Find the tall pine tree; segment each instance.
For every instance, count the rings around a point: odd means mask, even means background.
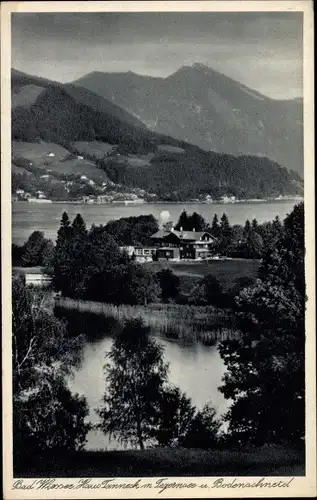
[[[220,221],[220,231],[219,248],[219,252],[225,255],[232,241],[232,229],[229,223],[228,217],[227,217],[226,213],[223,213],[223,214]]]
[[[68,275],[73,256],[72,253],[72,234],[73,232],[67,212],[63,212],[60,227],[57,233],[57,237],[54,256],[53,275],[53,285],[56,291],[61,291],[64,296],[70,295],[71,291]]]
[[[215,213],[212,222],[211,231],[212,235],[216,238],[219,238],[220,234],[220,227],[218,217]]]

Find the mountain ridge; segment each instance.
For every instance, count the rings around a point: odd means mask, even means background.
[[[303,174],[303,102],[301,98],[289,100],[273,99],[202,64],[197,63],[190,66],[183,66],[166,78],[138,75],[132,72],[119,73],[92,72],[76,80],[72,83],[86,88],[112,101],[138,118],[150,129],[195,144],[205,150],[239,155],[248,154],[267,157],[286,167]]]
[[[118,107],[81,87],[68,84],[57,84],[48,81],[42,82],[45,87],[41,87],[41,81],[13,73],[12,93],[14,97],[16,88],[20,94],[26,91],[23,107],[19,104],[12,109],[12,139],[29,144],[42,142],[58,144],[76,155],[82,156],[106,174],[114,183],[133,188],[141,188],[148,192],[156,193],[161,199],[172,200],[186,200],[210,195],[216,198],[224,194],[245,198],[269,196],[283,194],[296,194],[302,190],[300,178],[289,173],[275,162],[268,159],[248,155],[232,156],[234,155],[206,151],[191,143],[126,122],[118,117]],[[93,151],[98,141],[110,152],[97,157]],[[29,90],[32,85],[32,96],[27,100]],[[58,168],[63,169],[63,164]]]

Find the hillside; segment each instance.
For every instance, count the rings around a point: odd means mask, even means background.
[[[124,110],[115,104],[84,88],[73,85],[63,85],[57,82],[25,74],[16,70],[12,70],[11,76],[12,96],[12,107],[13,109],[19,106],[30,106],[34,104],[41,93],[47,89],[57,88],[62,89],[77,102],[89,106],[92,110],[108,113],[117,118],[138,127],[145,128],[144,124],[134,116]]]
[[[303,174],[303,104],[301,99],[280,101],[271,99],[201,64],[195,64],[190,67],[183,67],[167,78],[156,78],[127,73],[109,73],[93,72],[72,83],[84,87],[117,104],[143,121],[148,128],[197,145],[203,149],[238,155],[248,154],[268,157],[283,166]]]
[[[60,174],[89,175],[91,179],[109,179],[114,182],[134,189],[139,188],[157,194],[160,198],[170,200],[183,200],[202,197],[209,194],[216,198],[226,194],[246,198],[275,196],[281,194],[302,194],[302,179],[266,158],[247,156],[235,157],[231,155],[208,152],[186,142],[161,134],[149,130],[129,115],[128,120],[123,119],[128,113],[110,102],[91,92],[76,86],[59,84],[13,72],[12,98],[12,138],[14,142],[13,161],[18,167],[26,168],[21,159],[35,160],[40,149],[40,159],[33,167],[50,170],[50,174]],[[53,144],[63,147],[70,156],[63,152],[63,158],[55,155],[54,161],[48,156]],[[39,145],[45,143],[43,151]]]

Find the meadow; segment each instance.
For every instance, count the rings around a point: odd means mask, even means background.
[[[78,154],[83,154],[91,156],[94,156],[99,159],[102,159],[116,148],[116,145],[111,144],[99,141],[77,141],[73,143],[74,149],[80,153]]]
[[[35,172],[38,168],[49,170],[53,173],[62,174],[67,174],[84,175],[95,180],[108,180],[106,173],[97,167],[92,161],[84,159],[78,159],[76,156],[70,157],[70,152],[63,147],[54,143],[41,141],[40,143],[33,143],[13,141],[12,144],[12,155],[13,161],[18,158],[22,158],[32,163],[29,169]],[[48,156],[49,153],[53,153],[55,156]]]
[[[183,261],[173,262],[168,260],[164,261],[145,263],[144,266],[148,266],[154,273],[167,268],[171,269],[185,284],[187,290],[205,276],[210,274],[216,277],[219,281],[224,291],[228,291],[235,283],[238,278],[245,277],[255,278],[260,264],[260,260],[244,259],[228,259],[224,260],[195,261],[191,262]]]

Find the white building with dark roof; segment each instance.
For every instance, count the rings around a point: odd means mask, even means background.
[[[204,259],[213,256],[215,252],[217,240],[209,231],[183,231],[182,229],[178,231],[173,228],[170,230],[160,229],[150,237],[153,246],[156,247],[156,254],[159,259],[165,258],[168,259]]]

